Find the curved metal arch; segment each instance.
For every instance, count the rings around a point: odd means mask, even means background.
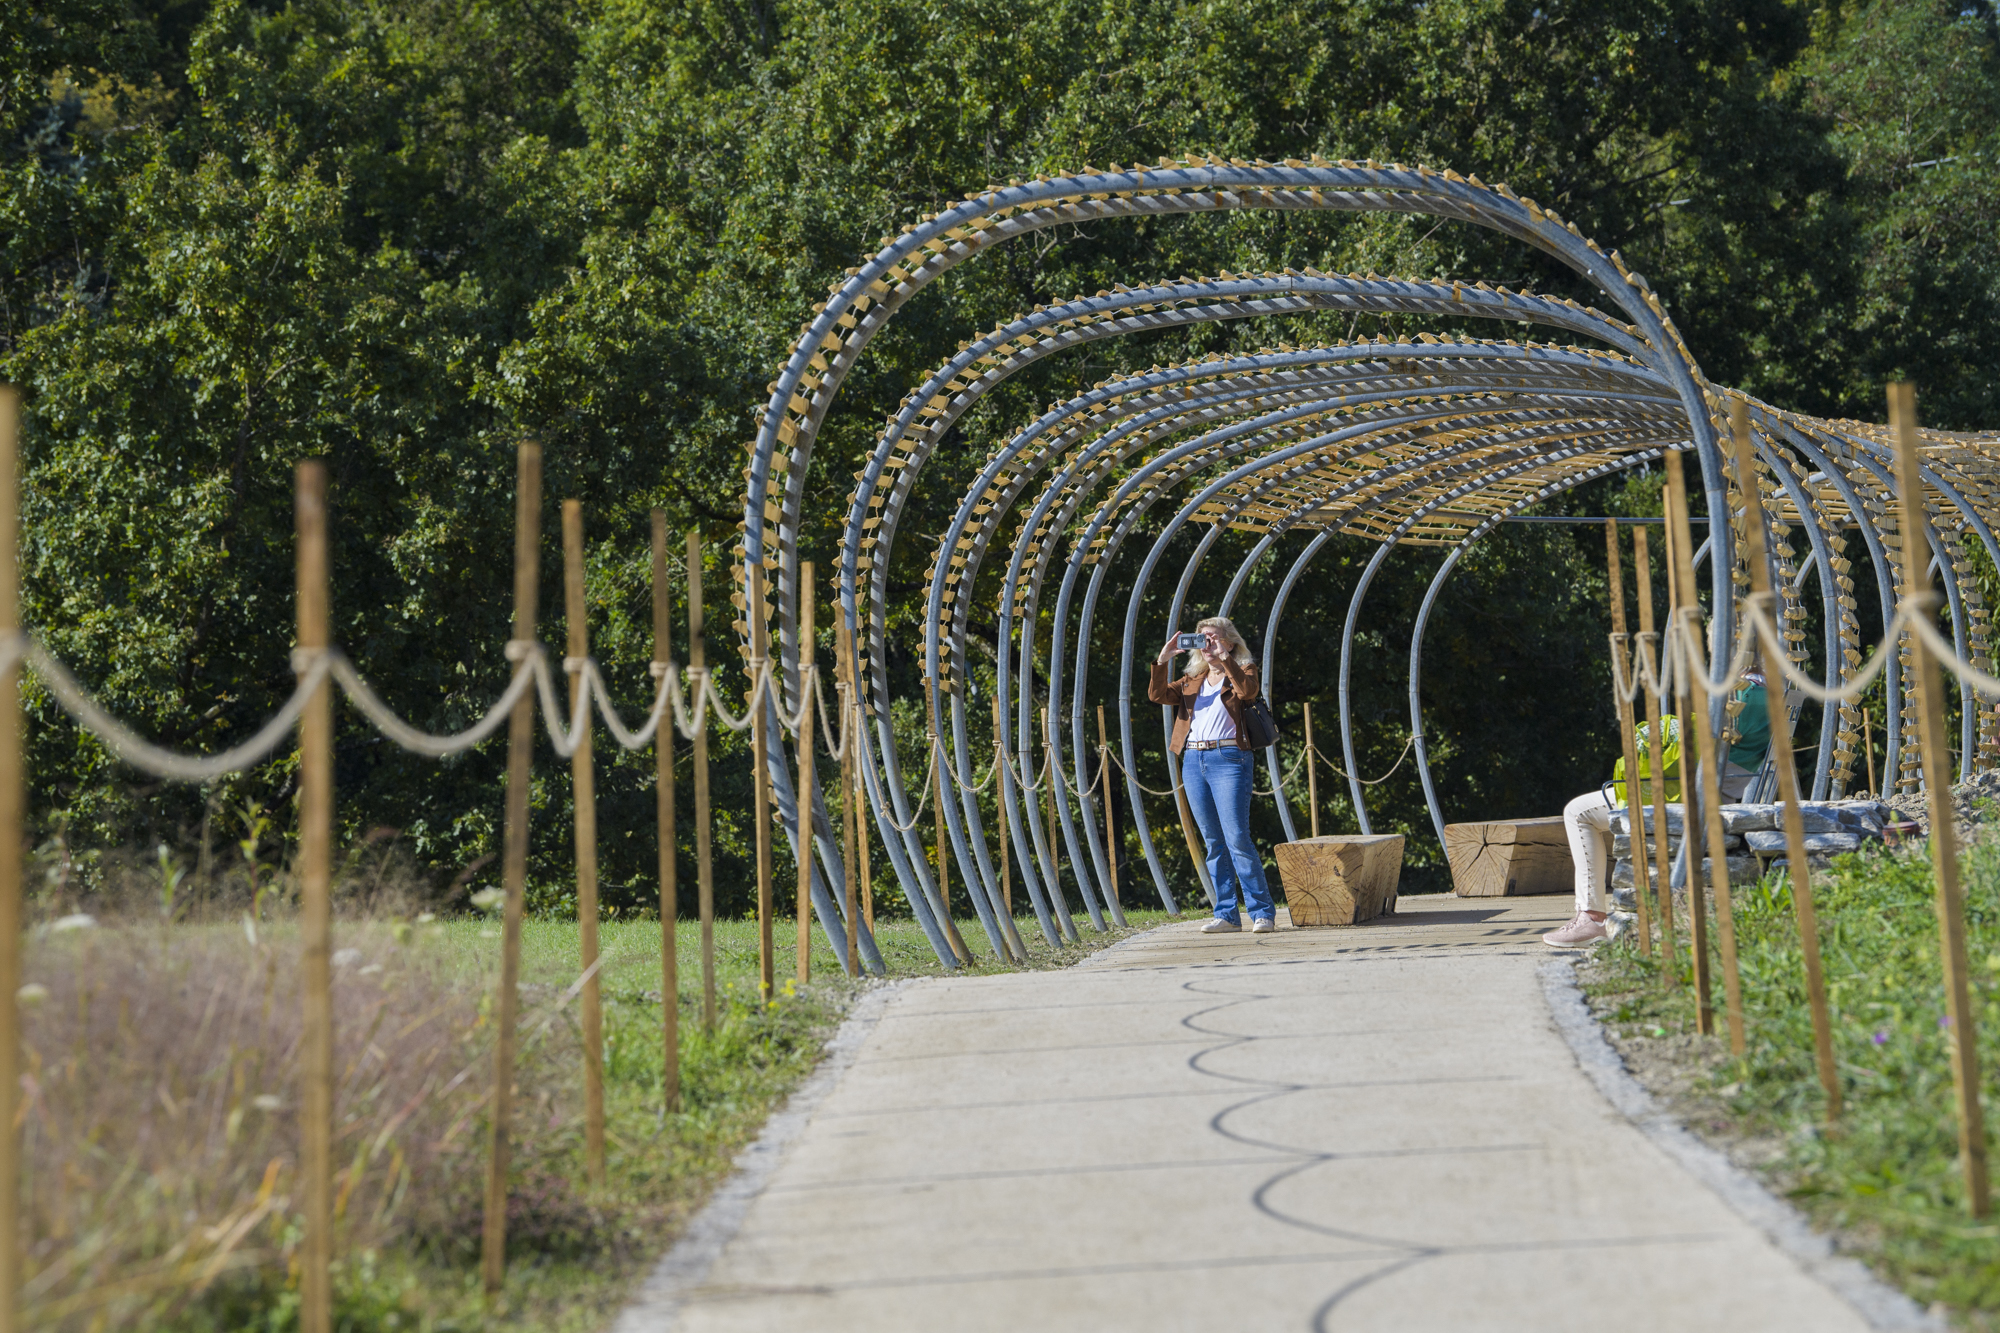
[[[1409,690],[1413,753],[1427,805],[1440,846],[1445,844],[1445,822],[1430,771],[1421,708],[1421,655],[1425,628],[1433,605],[1445,581],[1472,543],[1487,534],[1507,517],[1563,491],[1649,460],[1637,455],[1630,462],[1602,466],[1545,488],[1490,518],[1454,546],[1428,586],[1413,627],[1409,671]],[[1659,458],[1663,451],[1651,452],[1651,458]]]
[[[1129,698],[1130,682],[1130,660],[1125,663],[1125,674],[1121,684],[1120,708],[1121,712],[1121,731],[1124,736],[1128,786],[1136,786],[1136,779],[1131,773]],[[1156,852],[1152,850],[1150,830],[1142,811],[1134,810],[1133,821],[1155,871],[1156,879],[1165,893],[1164,881],[1159,872]],[[1093,590],[1086,600],[1085,623],[1079,633],[1079,654],[1083,651],[1082,645],[1087,643],[1090,608],[1094,607],[1096,588],[1106,567],[1103,559],[1098,559],[1099,571],[1093,575]],[[1083,703],[1080,691],[1085,671],[1085,660],[1080,655],[1077,677],[1076,694],[1072,701],[1073,725],[1080,727]],[[1449,493],[1454,499],[1478,490],[1491,481],[1491,477],[1479,476],[1474,481],[1461,485]],[[1508,469],[1510,475],[1518,469],[1541,466],[1550,461],[1550,455],[1530,453],[1517,467]],[[1078,539],[1073,548],[1078,554],[1092,549],[1091,539],[1095,532],[1095,528]],[[1272,457],[1297,455],[1300,449],[1280,450],[1278,455],[1266,455],[1261,465],[1267,467]],[[1555,457],[1566,458],[1589,450],[1578,449],[1560,452]],[[1126,644],[1128,658],[1131,650],[1131,627],[1128,621]],[[1101,525],[1105,511],[1101,509],[1099,518],[1093,522]],[[1062,626],[1067,622],[1059,616],[1056,625]],[[1136,480],[1127,480],[1128,487],[1136,484]],[[1134,792],[1132,800],[1137,801],[1138,797]],[[1132,605],[1136,606],[1136,591]]]
[[[1068,625],[1066,608],[1074,583],[1075,573],[1092,548],[1086,540],[1075,544],[1070,572],[1066,576],[1058,601],[1051,644],[1050,689],[1052,698],[1060,694],[1062,682],[1062,648]],[[1081,761],[1085,750],[1081,740],[1084,704],[1081,691],[1087,668],[1087,658],[1080,657],[1071,709],[1072,730],[1078,737],[1078,789],[1086,787]],[[1029,673],[1033,646],[1032,615],[1023,619],[1021,642],[1022,677],[1025,682]],[[1073,863],[1082,863],[1074,842],[1074,831],[1067,819],[1067,803],[1058,801],[1058,809],[1071,842]],[[1455,449],[1480,449],[1492,447],[1486,440],[1471,440],[1443,452],[1447,455]],[[1051,763],[1061,763],[1060,737],[1054,735],[1049,741],[1052,751]],[[1407,465],[1413,467],[1425,463],[1435,465],[1436,457],[1427,455]],[[1562,422],[1534,422],[1545,433]],[[1086,823],[1087,837],[1094,842],[1094,820]],[[1280,477],[1262,482],[1265,489],[1288,479]],[[1375,434],[1394,427],[1378,422]],[[1382,470],[1391,476],[1404,464]],[[1079,634],[1079,652],[1084,651],[1085,638]],[[1367,453],[1379,450],[1380,444],[1367,447]],[[1039,570],[1030,588],[1039,586]],[[1189,449],[1200,447],[1197,440]]]
[[[933,568],[930,626],[942,623],[940,589],[941,581],[947,591],[956,578],[956,560],[948,561],[942,557],[964,547],[967,510],[976,497],[994,495],[993,487],[1000,469],[1018,457],[1021,437],[1017,437],[1016,447],[990,461],[987,471],[968,494],[939,548],[940,556]],[[1537,298],[1510,299],[1505,302],[1492,301],[1493,312],[1506,317],[1560,323],[1611,341],[1619,341],[1621,330],[1593,312],[1585,312],[1587,316],[1568,317],[1563,310]],[[919,458],[912,458],[900,469],[891,505],[871,520],[879,525],[874,536],[868,539],[878,548],[885,542],[893,542],[894,526],[900,507],[900,497],[905,494]],[[975,852],[970,855],[962,837],[954,830],[954,848],[965,868],[968,881],[984,884],[989,898],[998,899],[990,864],[982,853]],[[886,564],[886,554],[871,557],[870,562],[879,574],[871,582],[869,628],[861,639],[874,645],[879,643],[886,607],[879,572]],[[953,664],[940,664],[935,635],[929,635],[926,647],[926,670],[933,693]],[[1426,362],[1438,360],[1441,349],[1448,355],[1463,351],[1455,346],[1437,344],[1418,344],[1414,353]],[[858,529],[851,516],[849,539],[844,555],[850,574],[858,568],[859,548],[856,542]],[[1378,286],[1394,286],[1400,289],[1425,288],[1427,284],[1370,284],[1359,280],[1338,280],[1344,291],[1370,290]],[[879,669],[880,653],[878,646],[869,655],[877,669],[871,673],[872,683],[881,701],[886,702],[887,681]],[[989,522],[986,532],[973,538],[973,547],[966,559],[968,569],[974,571],[992,526]],[[1160,289],[1126,292],[1127,299],[1156,298],[1162,293]],[[1439,308],[1446,308],[1441,284],[1429,284],[1438,290],[1426,299]],[[1373,360],[1379,360],[1383,354],[1380,346],[1354,350]],[[887,450],[880,449],[869,471],[878,473]],[[1011,495],[1002,497],[994,509],[1002,513],[1009,507]],[[1591,353],[1584,353],[1584,364],[1601,373],[1606,367],[1590,362]],[[973,395],[968,391],[955,401],[961,409],[970,402]],[[1176,289],[1186,294],[1195,291],[1202,284],[1182,284]],[[1179,312],[1194,317],[1209,317],[1205,309]],[[953,738],[962,732],[962,724],[954,719]],[[982,837],[972,841],[972,847],[984,847]],[[1294,275],[1284,280],[1296,285],[1301,281]],[[969,797],[961,793],[961,805],[970,805]],[[954,658],[962,653],[962,645],[955,645]],[[934,702],[940,717],[947,710]],[[1495,360],[1489,355],[1480,355],[1481,362]],[[968,809],[966,815],[976,821],[976,812]],[[853,512],[856,516],[864,511],[858,503]],[[1034,828],[1038,821],[1030,816],[1029,827]],[[961,770],[963,764],[948,760]],[[1063,312],[1059,310],[1046,313],[1052,316]],[[931,439],[940,432],[932,428]],[[955,817],[951,821],[954,826],[959,822]],[[963,748],[954,743],[953,750]],[[1011,374],[1012,362],[1006,371]]]
[[[1461,345],[1423,343],[1389,350],[1381,345],[1322,349],[1312,353],[1263,354],[1238,361],[1268,371],[1274,364],[1290,364],[1292,367],[1347,360],[1380,363],[1388,351],[1406,353],[1426,373],[1418,377],[1429,390],[1449,387],[1437,382],[1437,374],[1455,360],[1468,360],[1498,376],[1501,369],[1511,391],[1535,387],[1556,392],[1567,387],[1553,373],[1560,371],[1573,378],[1584,375],[1591,383],[1584,386],[1601,398],[1621,397],[1607,391],[1611,386],[1650,387],[1652,377],[1644,375],[1639,367],[1614,355],[1560,348]],[[967,494],[950,532],[963,534],[971,505],[981,496],[992,496],[1000,469],[1018,455],[1026,441],[1064,419],[1056,412],[1016,438],[1016,446],[992,459],[986,472]],[[983,833],[967,841],[956,817],[949,822],[953,829],[954,851],[965,869],[967,883],[982,883],[997,908],[998,887],[984,853]],[[962,704],[954,698],[949,761],[969,785],[970,773],[965,769]],[[1306,392],[1296,380],[1286,385],[1256,385],[1249,390],[1218,388],[1212,397],[1241,396],[1247,392],[1251,398],[1268,389],[1273,396],[1298,396]],[[1181,420],[1167,422],[1176,429],[1192,416],[1185,398],[1142,415],[1141,422],[1152,424],[1179,411]],[[968,571],[974,572],[996,526],[990,517],[973,538],[974,544],[966,557]],[[952,567],[940,559],[933,567],[932,614],[929,622],[933,627],[950,618],[939,614],[939,574]],[[884,608],[878,589],[872,598],[870,636],[879,636]],[[1212,375],[1220,367],[1210,361],[1179,369],[1180,375]],[[1376,379],[1383,377],[1367,363],[1350,371],[1335,370],[1330,373]],[[1009,806],[1031,834],[1038,828],[1039,819],[1030,813],[1022,822],[1007,783]],[[965,818],[976,826],[979,818],[969,793],[960,792]],[[1018,483],[993,506],[995,513],[1004,513],[1018,492]],[[948,535],[940,550],[964,548],[966,538]],[[1638,400],[1665,407],[1671,400],[1655,394],[1639,395]],[[926,645],[927,667],[936,662],[936,643]],[[1149,372],[1154,384],[1139,387],[1156,390],[1163,373]],[[1031,899],[1039,903],[1039,888],[1030,879]],[[1117,429],[1125,433],[1138,428],[1129,421]],[[962,642],[954,644],[954,656],[962,656]],[[936,668],[930,669],[933,682],[943,677]],[[1112,397],[1101,392],[1092,395],[1100,399]],[[879,691],[886,683],[878,678]]]
[[[1124,660],[1121,674],[1120,705],[1128,784],[1136,788],[1129,713],[1131,646],[1143,590],[1167,542],[1199,509],[1235,483],[1311,452],[1320,442],[1314,440],[1302,445],[1290,446],[1235,469],[1207,485],[1194,499],[1187,502],[1159,535],[1141,567],[1127,605]],[[1427,510],[1455,501],[1494,482],[1496,478],[1483,474],[1445,490],[1423,508]],[[1589,452],[1584,446],[1523,459],[1517,466],[1521,472],[1550,465]],[[1142,840],[1148,848],[1151,866],[1164,894],[1164,875],[1144,831],[1146,827],[1137,792],[1133,790],[1134,824],[1142,830]],[[1419,519],[1415,514],[1398,527],[1397,538]]]
[[[1000,626],[997,632],[996,644],[1001,650],[1004,664],[1013,613],[1013,600],[1022,583],[1021,564],[1029,548],[1027,544],[1017,543],[1008,575],[1002,586],[1000,613]],[[1041,516],[1046,513],[1047,505],[1060,486],[1055,484],[1044,497],[1044,503],[1038,507],[1036,516],[1028,520],[1038,533],[1042,531]],[[1239,425],[1211,431],[1205,439],[1219,438],[1227,435],[1242,434],[1251,428]],[[1161,455],[1161,459],[1170,461],[1199,450],[1201,443],[1191,446],[1185,446]],[[1129,495],[1144,481],[1151,477],[1148,473],[1135,480],[1128,478],[1121,490],[1122,494]],[[1040,822],[1032,811],[1022,817],[1027,828],[1032,831]],[[1023,656],[1022,677],[1024,681],[1031,675],[1030,665],[1032,656]],[[929,622],[929,632],[934,636],[942,616],[933,615]],[[977,542],[967,557],[968,563],[977,561],[981,547]],[[1029,582],[1030,591],[1039,586],[1040,568]],[[1025,738],[1028,723],[1024,714],[1017,726]],[[1082,465],[1082,459],[1073,463],[1068,473],[1073,475]],[[1088,548],[1088,537],[1076,549],[1081,552]],[[933,606],[937,607],[936,594],[936,583],[934,579],[933,591],[934,597]],[[1424,387],[1433,390],[1444,387],[1432,384]],[[1297,415],[1302,413],[1296,409],[1284,415]],[[991,492],[975,490],[974,494],[988,494]],[[1389,395],[1370,395],[1372,399]],[[1049,552],[1045,550],[1041,553],[1045,559]],[[1064,622],[1058,617],[1059,624]]]
[[[1454,176],[1398,167],[1188,163],[1156,171],[1096,172],[999,190],[959,204],[907,231],[849,276],[809,323],[773,387],[753,448],[746,491],[743,560],[765,561],[765,505],[776,456],[786,443],[791,474],[779,510],[778,595],[781,653],[789,667],[796,655],[792,626],[798,522],[813,438],[844,377],[872,336],[902,304],[936,277],[997,241],[1068,221],[1249,207],[1426,213],[1480,224],[1539,248],[1603,290],[1630,316],[1685,405],[1709,494],[1719,498],[1722,490],[1715,434],[1698,368],[1643,279],[1535,204]],[[1726,538],[1715,551],[1718,572],[1725,568]]]
[[[1685,413],[1684,427],[1700,459],[1711,513],[1724,513],[1729,491],[1715,443],[1721,396],[1710,394],[1698,368],[1643,282],[1549,214],[1482,185],[1405,169],[1319,163],[1257,164],[1179,163],[1163,172],[1087,173],[1058,182],[1041,182],[966,202],[950,220],[926,219],[927,235],[889,243],[877,262],[853,272],[802,339],[773,392],[750,467],[743,557],[767,562],[778,571],[779,635],[788,691],[797,691],[791,624],[798,518],[813,437],[843,378],[872,336],[929,281],[993,243],[1064,222],[1100,217],[1145,216],[1251,207],[1417,212],[1475,222],[1542,248],[1588,278],[1604,272],[1623,276],[1621,282],[1600,283],[1633,318],[1650,369],[1667,382]],[[1237,493],[1211,497],[1211,512],[1241,515],[1238,525],[1271,533],[1287,513],[1306,510],[1322,483],[1301,478],[1339,466],[1308,459],[1272,478],[1238,482]],[[1372,475],[1356,492],[1399,496],[1393,522],[1405,519],[1404,498],[1419,502],[1441,483],[1438,478],[1402,483]],[[779,539],[776,553],[765,550],[765,500],[773,474],[791,465],[782,504],[772,506]],[[1731,587],[1725,573],[1733,568],[1729,525],[1719,523],[1710,560],[1716,589]],[[1490,452],[1443,479],[1476,490],[1496,484],[1482,470],[1498,455]],[[903,794],[892,738],[880,717],[875,741],[898,798]],[[1936,520],[1925,525],[1947,575],[1947,593],[1961,590]],[[1732,598],[1718,597],[1712,631],[1716,644],[1731,640]],[[907,409],[919,421],[942,416],[952,401],[938,404],[933,396],[914,400]],[[1088,635],[1080,632],[1074,693],[1080,701],[1086,678]],[[1968,637],[1963,597],[1953,599],[1954,631],[1962,646]],[[952,750],[965,754],[961,710],[955,693]],[[1221,455],[1170,480],[1169,487],[1231,459]],[[1136,177],[1136,188],[1078,195],[1081,185],[1130,185]],[[1368,530],[1383,541],[1401,540],[1407,527],[1391,532],[1384,523]],[[1030,651],[1021,658],[1024,690],[1035,668],[1030,635]],[[1059,680],[1063,655],[1052,636],[1052,680]],[[850,593],[842,598],[842,614],[854,625],[858,610]],[[1363,522],[1352,514],[1312,515],[1348,526]],[[1067,631],[1066,602],[1058,598],[1057,635]],[[1292,297],[1259,296],[1274,314]],[[1830,562],[1816,545],[1825,581],[1834,577]],[[1521,460],[1524,469],[1545,469],[1548,458]],[[1031,600],[1048,564],[1038,559]],[[1866,436],[1842,426],[1831,431],[1846,439]],[[1868,450],[1847,444],[1841,451],[1857,458]],[[1051,753],[1059,753],[1060,733],[1051,736]],[[1971,506],[1948,500],[1969,518]],[[1086,878],[1071,843],[1080,882]],[[920,861],[916,872],[920,889],[925,877]],[[1154,311],[1116,318],[1150,318]],[[780,459],[776,450],[789,445],[792,451]],[[1051,551],[1061,534],[1047,535]],[[1079,773],[1084,748],[1078,737]],[[1587,447],[1566,455],[1580,459]]]

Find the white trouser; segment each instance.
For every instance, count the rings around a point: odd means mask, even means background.
[[[1606,844],[1610,835],[1612,809],[1602,791],[1594,791],[1574,798],[1564,809],[1564,818],[1575,874],[1575,891],[1577,911],[1608,911],[1606,895],[1608,849]]]

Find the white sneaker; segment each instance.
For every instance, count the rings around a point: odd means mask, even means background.
[[[1585,948],[1610,938],[1610,932],[1605,923],[1592,918],[1586,913],[1579,911],[1566,926],[1542,936],[1543,943],[1555,948]]]
[[[1257,919],[1252,922],[1251,932],[1256,934],[1271,933],[1275,931],[1275,921],[1270,919]]]
[[[1231,933],[1240,931],[1241,927],[1236,919],[1213,918],[1200,928],[1202,933]]]

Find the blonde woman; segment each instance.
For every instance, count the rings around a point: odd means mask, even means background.
[[[1259,695],[1260,675],[1243,637],[1229,619],[1211,616],[1198,622],[1199,649],[1182,649],[1180,631],[1169,635],[1152,668],[1148,698],[1176,710],[1170,749],[1180,758],[1182,786],[1205,845],[1205,858],[1215,895],[1214,918],[1202,927],[1204,933],[1239,932],[1238,892],[1248,910],[1253,934],[1275,930],[1275,908],[1248,825],[1256,762],[1242,726],[1241,707]],[[1171,660],[1180,651],[1190,651],[1187,667],[1179,677],[1172,676]]]

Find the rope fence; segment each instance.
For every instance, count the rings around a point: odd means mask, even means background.
[[[1695,597],[1686,485],[1679,453],[1666,455],[1666,525],[1672,606],[1664,633],[1650,629],[1649,592],[1642,592],[1642,632],[1625,634],[1615,520],[1606,520],[1615,601],[1610,648],[1612,697],[1627,733],[1626,763],[1638,762],[1630,724],[1640,700],[1649,719],[1679,717],[1679,734],[1693,745],[1683,758],[1686,849],[1685,900],[1698,1030],[1714,1035],[1717,1021],[1709,974],[1709,909],[1712,904],[1729,1041],[1735,1056],[1745,1055],[1743,983],[1737,964],[1718,765],[1727,733],[1715,722],[1755,661],[1769,683],[1779,681],[1826,705],[1853,703],[1897,660],[1919,732],[1892,761],[1918,770],[1929,807],[1930,860],[1935,879],[1942,964],[1966,1206],[1975,1218],[1990,1209],[1974,1003],[1969,987],[1964,896],[1959,878],[1944,699],[1954,678],[1986,701],[2000,700],[2000,678],[1963,659],[1936,626],[1941,600],[1913,566],[1911,541],[1897,549],[1899,597],[1880,644],[1864,662],[1851,659],[1833,687],[1814,680],[1801,669],[1777,620],[1762,495],[1754,485],[1737,492],[1746,586],[1737,596],[1738,629],[1718,672]],[[1770,744],[1813,1033],[1814,1055],[1830,1127],[1840,1122],[1843,1102],[1800,789],[1789,729],[1775,713]],[[1640,920],[1661,923],[1657,951],[1666,985],[1680,984],[1674,889],[1665,876],[1669,830],[1664,793],[1655,792],[1652,820],[1634,821],[1632,861]],[[1908,384],[1889,386],[1900,531],[1921,532],[1924,489],[1913,392]],[[1737,476],[1754,476],[1755,453],[1745,401],[1738,396],[1729,402]],[[1655,766],[1662,761],[1660,730],[1649,723],[1645,746]],[[1642,923],[1638,947],[1647,955],[1656,951]],[[1717,871],[1709,885],[1704,863]]]
[[[1118,771],[1149,797],[1179,798],[1181,785],[1158,791],[1138,781],[1101,735],[1095,773],[1078,788],[1045,740],[1040,771],[996,739],[994,760],[974,782],[955,771],[935,724],[927,731],[928,767],[908,819],[895,819],[866,752],[866,710],[847,648],[838,651],[831,706],[817,662],[799,662],[789,710],[782,665],[764,650],[764,567],[747,567],[749,638],[740,711],[733,711],[706,659],[699,538],[688,535],[688,664],[665,650],[664,515],[654,515],[655,647],[652,700],[636,723],[621,714],[599,662],[589,654],[581,606],[581,511],[565,504],[565,571],[570,584],[570,645],[560,658],[534,637],[541,503],[540,448],[524,443],[518,465],[515,635],[504,646],[508,683],[467,728],[433,733],[402,717],[326,634],[325,475],[317,463],[299,465],[300,625],[292,694],[245,740],[212,755],[183,753],[151,742],[114,716],[17,617],[17,395],[0,388],[0,933],[0,1025],[0,1123],[19,1123],[17,1014],[25,773],[20,754],[20,672],[29,671],[58,705],[123,763],[159,779],[202,783],[265,762],[298,731],[301,772],[300,867],[305,1034],[301,1047],[305,1243],[301,1253],[302,1329],[328,1333],[332,1244],[332,1014],[327,966],[333,813],[331,700],[336,689],[381,736],[410,753],[442,759],[509,732],[500,1003],[497,1007],[492,1132],[482,1249],[485,1286],[495,1292],[504,1277],[510,1087],[518,1037],[515,996],[525,887],[529,780],[536,714],[549,745],[576,773],[579,916],[595,921],[595,819],[590,779],[595,721],[623,751],[660,751],[661,918],[664,956],[671,959],[678,906],[671,748],[676,738],[693,743],[697,856],[703,926],[703,1023],[715,1023],[711,846],[706,741],[713,732],[752,733],[762,993],[773,995],[770,760],[794,737],[797,755],[799,973],[805,980],[815,837],[808,822],[820,754],[840,766],[841,859],[823,862],[843,883],[832,914],[850,973],[862,970],[862,920],[873,913],[854,899],[856,841],[866,866],[863,789],[885,833],[915,832],[935,792],[939,803],[938,862],[944,864],[943,779],[971,797],[985,794],[1003,771],[1019,792],[1052,796],[1057,786],[1080,806]],[[1699,606],[1677,606],[1664,632],[1610,635],[1614,697],[1623,703],[1683,700],[1683,733],[1712,748],[1706,700],[1731,693],[1754,658],[1806,696],[1830,704],[1859,699],[1898,651],[1912,651],[1927,704],[1922,741],[1942,904],[1956,893],[1949,802],[1933,676],[1954,675],[1986,699],[2000,699],[2000,678],[1961,658],[1936,627],[1936,598],[1911,594],[1898,607],[1881,647],[1833,688],[1811,679],[1791,659],[1768,589],[1751,593],[1720,671],[1704,639]],[[0,1134],[0,1333],[11,1333],[19,1282],[18,1135]],[[1415,750],[1415,731],[1380,778],[1355,778],[1314,745],[1308,733],[1264,797],[1293,786],[1304,767],[1317,804],[1313,763],[1370,787],[1390,780]],[[1669,453],[1670,544],[1678,540],[1682,587],[1693,587],[1679,455]],[[668,974],[662,1036],[669,1053],[662,1105],[678,1104],[677,992]],[[587,929],[573,996],[594,1016],[602,959]],[[1715,864],[1725,864],[1713,764],[1697,755]],[[1809,874],[1795,810],[1787,825],[1796,898],[1810,912]],[[587,1170],[602,1178],[602,1091],[587,1100]],[[1939,910],[1948,958],[1963,958],[1963,903]],[[1969,1043],[1973,1024],[1960,966],[1952,993],[1956,1043]],[[1977,1079],[1961,1097],[1961,1123],[1979,1124]],[[1741,1009],[1732,949],[1724,949],[1732,1019]],[[1729,939],[1727,883],[1714,886],[1725,942]],[[602,1055],[586,1037],[586,1087]],[[810,607],[813,574],[805,564],[799,594]],[[948,967],[970,957],[959,944],[940,960]],[[557,697],[558,672],[570,689],[566,703]],[[1827,1022],[1820,993],[1814,1022]],[[1977,1198],[1984,1209],[1983,1157]]]

